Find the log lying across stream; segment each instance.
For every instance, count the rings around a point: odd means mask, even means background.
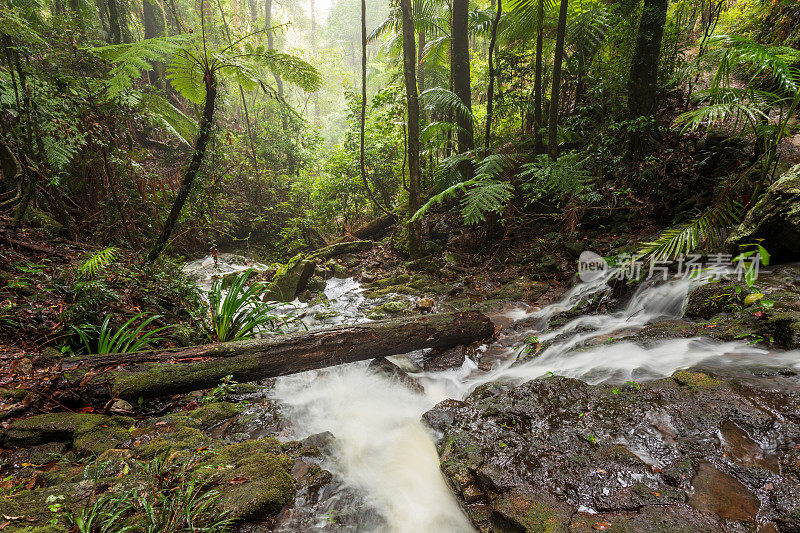
[[[183,393],[215,386],[228,374],[241,383],[379,357],[403,354],[425,348],[445,349],[489,338],[494,334],[494,327],[490,319],[478,311],[464,311],[384,320],[312,331],[295,333],[264,339],[184,348],[66,359],[62,363],[64,385],[91,401],[113,398],[132,400]]]

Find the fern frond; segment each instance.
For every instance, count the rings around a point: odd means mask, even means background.
[[[474,119],[472,112],[456,94],[446,89],[439,87],[434,87],[421,93],[420,98],[427,108],[430,110],[447,113],[448,112],[453,112],[458,116],[473,121]]]
[[[664,231],[655,241],[644,243],[639,253],[660,260],[671,259],[691,253],[701,247],[711,248],[723,242],[731,227],[740,222],[742,207],[738,202],[728,199],[724,199],[704,213],[688,223]]]
[[[489,179],[479,179],[471,187],[467,189],[465,196],[462,200],[462,215],[466,224],[472,225],[484,221],[486,213],[493,212],[500,212],[505,206],[512,195],[512,188],[511,183]]]
[[[264,67],[307,92],[314,92],[320,89],[322,85],[322,78],[319,72],[311,65],[298,57],[275,50],[268,49],[262,45],[254,47],[248,43],[245,47],[244,56],[257,64]]]
[[[113,64],[108,83],[108,97],[113,99],[131,87],[134,80],[141,77],[143,73],[153,70],[153,63],[166,60],[174,56],[178,51],[195,37],[188,35],[178,35],[176,36],[151,38],[133,43],[86,48],[86,52],[95,54]]]
[[[190,146],[190,139],[196,135],[197,127],[195,121],[190,118],[164,98],[154,93],[146,93],[141,96],[140,104],[144,112],[148,113],[152,123],[163,128],[183,143]]]
[[[92,255],[79,265],[77,270],[79,275],[94,278],[97,274],[100,271],[117,258],[117,248],[112,246],[101,250]]]

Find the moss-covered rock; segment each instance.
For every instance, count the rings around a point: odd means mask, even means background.
[[[70,442],[75,452],[83,456],[100,454],[108,449],[116,447],[130,437],[130,430],[136,422],[130,417],[109,416],[81,413],[50,413],[16,421],[0,435],[0,445],[4,447],[24,447],[50,442]]]
[[[199,429],[187,426],[163,427],[157,427],[150,429],[150,433],[139,434],[136,443],[142,443],[135,447],[135,453],[138,459],[149,460],[159,457],[165,457],[177,452],[193,452],[210,443],[210,439],[205,436]]]
[[[291,472],[294,461],[284,454],[280,443],[273,439],[251,440],[225,447],[208,456],[201,462],[197,471],[201,475],[212,477],[220,483],[220,510],[230,512],[234,518],[244,518],[265,517],[276,514],[294,498],[294,490]]]
[[[692,291],[689,297],[685,311],[685,315],[690,318],[709,319],[720,313],[735,311],[741,309],[743,302],[742,297],[748,292],[746,288],[731,282],[722,282],[720,283],[710,283],[703,285]]]
[[[264,298],[269,301],[273,301],[286,302],[294,300],[298,295],[307,289],[308,281],[312,276],[316,268],[316,262],[312,260],[307,259],[302,255],[298,255],[293,258],[285,265],[279,267],[272,281],[267,287]]]
[[[759,242],[767,249],[776,262],[788,262],[800,260],[800,201],[800,165],[796,165],[788,171],[766,191],[760,199],[750,210],[741,224],[728,239],[727,243],[734,251],[752,243]]]

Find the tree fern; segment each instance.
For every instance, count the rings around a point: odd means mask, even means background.
[[[568,195],[581,196],[587,192],[587,184],[592,175],[585,168],[586,155],[575,151],[570,151],[560,155],[557,159],[553,160],[545,154],[540,155],[532,162],[521,166],[520,177],[525,179],[524,189],[531,195],[537,198],[546,195],[553,195],[557,197],[562,197]]]
[[[109,264],[116,260],[117,256],[117,248],[112,246],[103,249],[93,254],[78,266],[77,272],[82,276],[93,278],[103,269]]]
[[[453,183],[431,198],[412,216],[411,221],[418,220],[432,207],[458,195],[460,191],[466,195],[462,201],[462,215],[466,223],[472,224],[485,220],[485,213],[492,211],[496,212],[502,210],[511,196],[511,185],[506,182],[498,181],[496,178],[516,164],[516,154],[492,154],[481,160],[476,167],[475,177],[469,180]],[[470,155],[461,153],[447,158],[441,162],[436,174],[440,177],[460,176],[459,168],[466,162],[472,159]]]
[[[87,52],[93,53],[113,64],[108,83],[108,98],[114,98],[131,87],[133,80],[141,77],[143,73],[152,71],[154,62],[164,61],[172,57],[195,37],[191,35],[179,35],[168,37],[159,37],[143,40],[133,43],[95,47],[86,49]]]

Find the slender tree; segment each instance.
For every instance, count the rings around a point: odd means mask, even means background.
[[[166,36],[166,14],[159,0],[143,0],[142,7],[142,17],[144,28],[144,37],[147,39]],[[162,62],[155,61],[153,70],[149,72],[149,80],[151,84],[163,88],[165,84],[165,70]]]
[[[559,101],[561,85],[561,70],[564,52],[564,46],[568,5],[569,0],[561,0],[557,32],[553,71],[552,87],[548,125],[548,153],[552,159],[558,158],[558,141],[557,137],[559,106]]]
[[[500,19],[502,15],[502,0],[498,0],[496,14],[492,25],[491,38],[488,51],[489,83],[487,91],[487,109],[485,137],[485,147],[488,151],[490,144],[493,113],[494,86],[495,80],[495,74],[494,61],[493,57],[497,39],[497,30]]]
[[[363,185],[369,197],[375,206],[386,213],[392,214],[378,202],[369,185],[366,174],[365,157],[365,127],[367,96],[367,63],[368,59],[367,50],[366,4],[366,0],[361,0],[361,49],[362,53],[361,72],[361,99],[360,122],[360,172]]]
[[[536,154],[544,153],[541,130],[543,124],[542,120],[543,68],[543,37],[544,15],[544,0],[538,0],[537,13],[537,31],[536,50],[535,69],[534,92],[534,143]]]
[[[148,258],[151,262],[155,261],[161,253],[168,242],[191,190],[193,183],[199,172],[211,134],[217,95],[217,80],[214,70],[207,69],[204,73],[205,99],[204,107],[199,124],[199,130],[191,160],[184,175],[181,186],[174,201],[170,212],[160,235],[150,251]]]
[[[653,114],[655,108],[659,59],[664,28],[666,20],[668,0],[645,0],[638,29],[636,44],[631,66],[628,84],[628,113],[631,118]]]
[[[461,100],[467,108],[471,110],[471,89],[469,35],[468,29],[469,7],[469,0],[453,0],[452,4],[451,41],[452,45],[451,62],[451,74],[453,81],[453,91]],[[472,121],[462,113],[458,113],[457,122],[459,127],[458,141],[460,153],[474,149],[474,137]]]
[[[409,172],[409,215],[413,216],[421,207],[420,194],[420,164],[419,141],[419,105],[416,75],[416,50],[414,22],[410,0],[400,0],[402,23],[404,79],[406,88],[408,124],[407,145],[407,152]],[[421,225],[419,221],[409,223],[409,250],[412,257],[418,257],[420,253]]]
[[[267,32],[267,46],[269,50],[274,50],[274,35],[272,29],[272,10],[273,0],[265,0],[265,28]],[[284,87],[282,79],[276,72],[274,76],[275,78],[277,91],[280,98],[283,98],[284,94]],[[285,126],[285,118],[284,120],[284,128]]]

